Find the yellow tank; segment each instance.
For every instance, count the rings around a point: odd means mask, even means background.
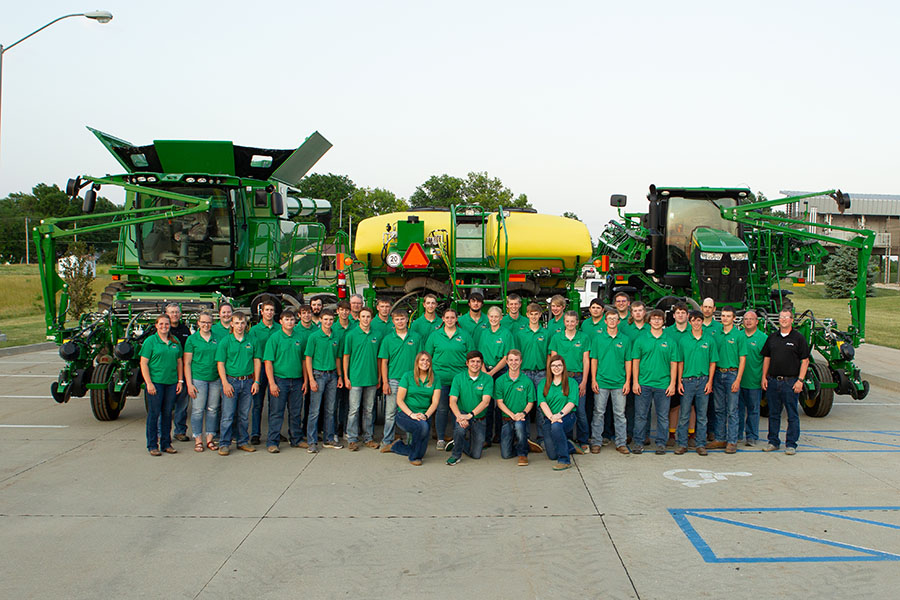
[[[487,253],[499,267],[506,258],[507,250],[510,260],[509,269],[516,270],[561,267],[572,269],[590,259],[592,250],[591,239],[586,225],[578,221],[558,216],[521,212],[510,212],[505,221],[508,232],[508,244],[501,238],[497,253],[498,221],[494,212],[488,220],[486,239],[488,248]],[[354,246],[357,258],[365,262],[371,257],[371,267],[382,267],[382,253],[388,224],[393,230],[397,221],[406,221],[408,216],[415,215],[425,223],[425,237],[434,236],[433,232],[446,231],[449,238],[450,224],[450,211],[411,211],[390,213],[365,219],[359,223]],[[516,257],[527,257],[523,261]]]

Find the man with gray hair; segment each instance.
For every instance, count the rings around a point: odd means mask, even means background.
[[[174,427],[173,439],[184,442],[192,439],[186,435],[187,427],[189,399],[186,386],[182,386],[182,391],[176,397],[172,415]],[[188,338],[192,333],[185,323],[181,320],[182,314],[179,304],[170,303],[165,306],[165,314],[170,318],[170,328],[169,335],[177,340],[183,348]]]
[[[761,386],[763,358],[761,351],[767,337],[765,333],[758,328],[758,316],[755,310],[749,310],[744,313],[742,321],[743,331],[746,336],[744,340],[746,355],[744,374],[740,384],[739,421],[738,437],[744,437],[746,447],[754,447],[759,439],[759,430],[760,408],[762,390]]]

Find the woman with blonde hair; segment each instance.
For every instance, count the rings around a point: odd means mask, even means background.
[[[580,453],[578,448],[569,441],[574,428],[579,397],[578,385],[574,379],[569,377],[564,358],[557,353],[550,358],[543,384],[538,386],[538,399],[540,408],[545,416],[544,427],[544,435],[547,457],[551,460],[558,460],[553,470],[565,470],[571,468],[570,454],[574,452]]]
[[[392,452],[408,457],[410,464],[414,466],[420,466],[428,445],[430,430],[429,418],[437,411],[441,393],[441,382],[438,376],[434,374],[431,355],[426,352],[420,352],[416,355],[413,370],[404,374],[399,381],[397,396],[397,410],[396,425],[411,435],[412,439],[408,444],[399,440],[383,446],[381,452]]]

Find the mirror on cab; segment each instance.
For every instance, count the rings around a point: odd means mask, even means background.
[[[625,207],[627,202],[627,196],[623,194],[613,194],[610,198],[610,206],[618,208]]]

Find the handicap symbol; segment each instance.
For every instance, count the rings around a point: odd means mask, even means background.
[[[752,473],[746,472],[716,472],[704,469],[673,469],[663,473],[663,476],[673,481],[677,481],[690,488],[696,488],[704,484],[709,484],[727,480],[728,477],[745,477],[752,476]],[[682,473],[695,473],[699,475],[699,478],[685,478],[678,475]]]

